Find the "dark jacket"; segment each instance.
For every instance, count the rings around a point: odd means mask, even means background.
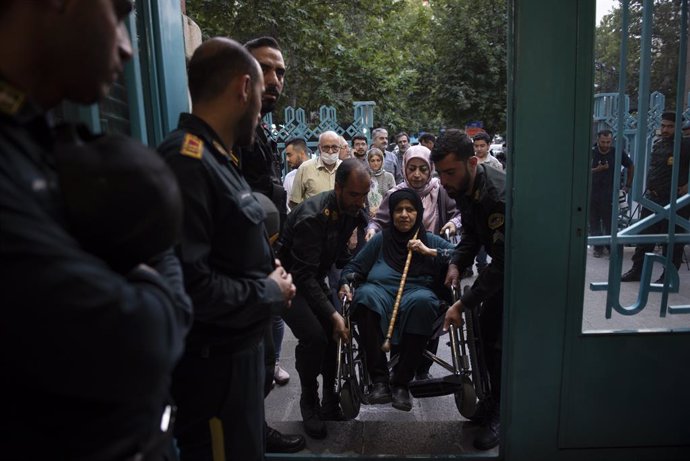
[[[282,184],[282,174],[281,161],[277,151],[277,143],[268,136],[267,128],[261,124],[257,126],[255,133],[255,140],[252,146],[238,149],[241,168],[244,178],[253,190],[268,196],[278,209],[281,220],[281,225],[284,224],[287,213],[287,193]]]
[[[204,121],[191,114],[181,114],[178,129],[170,134],[158,148],[177,176],[183,198],[185,210],[182,241],[177,250],[184,272],[186,289],[194,304],[195,319],[187,341],[187,348],[193,350],[212,346],[223,347],[227,350],[237,350],[256,343],[261,337],[272,310],[276,310],[285,303],[279,286],[267,277],[274,270],[272,250],[269,245],[264,224],[266,214],[242,176],[237,158],[227,152],[220,139]]]
[[[363,209],[355,217],[340,212],[335,192],[331,190],[319,194],[300,203],[289,215],[278,242],[278,255],[284,267],[291,273],[298,292],[304,297],[315,314],[321,318],[328,318],[335,310],[328,296],[328,291],[323,280],[334,263],[341,268],[349,261],[351,255],[347,248],[347,242],[355,228],[366,224],[367,218]]]
[[[649,162],[649,168],[647,173],[646,186],[649,197],[658,203],[665,205],[669,203],[671,192],[672,176],[674,160],[673,157],[674,141],[674,137],[670,138],[660,138],[653,144]],[[680,141],[679,163],[678,168],[679,173],[677,185],[682,186],[686,184],[688,180],[688,174],[690,166],[690,139],[685,138]]]
[[[158,272],[136,268],[125,277],[115,272],[102,260],[83,250],[66,225],[61,191],[51,152],[54,142],[53,134],[42,114],[25,101],[14,106],[5,104],[15,93],[6,83],[0,84],[0,162],[0,303],[4,317],[0,325],[0,366],[3,376],[0,392],[5,396],[0,427],[0,445],[5,454],[13,453],[23,459],[66,459],[121,460],[132,456],[157,434],[167,397],[170,375],[183,349],[184,336],[191,320],[191,304],[182,289],[181,271],[175,256],[169,253],[148,263]]]
[[[491,262],[485,270],[481,271],[472,287],[462,297],[462,303],[469,307],[476,306],[491,296],[503,290],[504,276],[505,211],[505,172],[480,164],[477,168],[473,190],[470,195],[463,195],[456,199],[462,218],[462,227],[461,240],[457,246],[453,263],[462,268],[471,266],[482,244],[491,258]]]

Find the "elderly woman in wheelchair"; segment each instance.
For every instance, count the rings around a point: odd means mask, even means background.
[[[433,324],[440,313],[440,300],[432,289],[436,284],[438,277],[450,258],[454,247],[451,243],[425,230],[422,221],[424,211],[421,200],[416,192],[410,189],[401,189],[390,194],[389,205],[393,225],[373,237],[362,250],[342,271],[340,296],[351,299],[351,313],[358,326],[360,347],[364,350],[366,370],[373,385],[368,396],[368,403],[392,403],[394,408],[409,412],[412,406],[408,387],[421,360],[425,346],[432,334]],[[399,358],[390,376],[385,352],[381,348],[384,338],[388,338],[390,319],[394,316],[394,306],[398,314],[394,329],[389,338],[399,353]],[[353,299],[348,284],[354,280],[365,280],[356,290]]]

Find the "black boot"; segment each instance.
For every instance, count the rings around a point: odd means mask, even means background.
[[[266,452],[271,453],[293,453],[303,450],[306,444],[305,438],[299,434],[283,434],[267,425],[266,426]]]
[[[372,387],[372,389],[368,395],[368,404],[386,404],[392,402],[391,390],[389,384],[386,382],[375,382]]]
[[[631,282],[640,281],[641,277],[641,269],[637,269],[634,265],[633,268],[629,270],[629,271],[622,275],[621,280],[623,282]]]
[[[411,398],[407,386],[397,386],[393,385],[391,390],[392,398],[392,406],[397,409],[403,411],[411,411],[412,405]]]
[[[324,439],[327,435],[327,431],[325,423],[321,419],[319,415],[320,412],[318,396],[318,387],[302,387],[302,391],[300,401],[300,406],[305,432],[311,437],[317,439]]]
[[[481,426],[473,443],[474,447],[479,450],[488,450],[498,446],[500,439],[500,412],[498,403],[494,403],[488,411],[487,416]]]

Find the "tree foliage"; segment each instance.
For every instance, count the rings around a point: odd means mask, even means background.
[[[462,126],[470,120],[484,120],[491,131],[503,131],[505,123],[506,91],[506,0],[437,0],[425,5],[419,0],[187,0],[187,14],[198,23],[206,37],[221,35],[230,36],[241,42],[263,35],[272,35],[280,41],[288,69],[282,105],[298,106],[314,111],[323,104],[336,106],[339,118],[347,122],[352,116],[352,101],[375,100],[375,125],[387,126],[391,134],[400,130],[437,132],[441,126]]]
[[[650,92],[658,91],[664,94],[667,101],[675,101],[678,68],[680,25],[680,2],[673,0],[654,0],[653,5],[653,19],[651,47]],[[616,92],[618,87],[621,45],[622,9],[618,6],[610,14],[603,17],[596,30],[595,47],[595,87],[597,92]],[[626,93],[631,97],[631,104],[637,104],[640,72],[643,9],[641,0],[631,0],[629,6],[628,48],[626,72]]]

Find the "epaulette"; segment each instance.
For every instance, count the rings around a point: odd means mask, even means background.
[[[197,159],[201,159],[203,155],[204,145],[203,141],[198,137],[190,133],[186,133],[180,151],[182,155]]]
[[[222,155],[230,159],[233,164],[239,169],[239,159],[235,153],[231,150],[232,151],[228,152],[219,141],[214,140],[213,143],[214,148]]]
[[[8,115],[15,115],[22,107],[26,99],[25,94],[4,81],[0,80],[0,111]]]

